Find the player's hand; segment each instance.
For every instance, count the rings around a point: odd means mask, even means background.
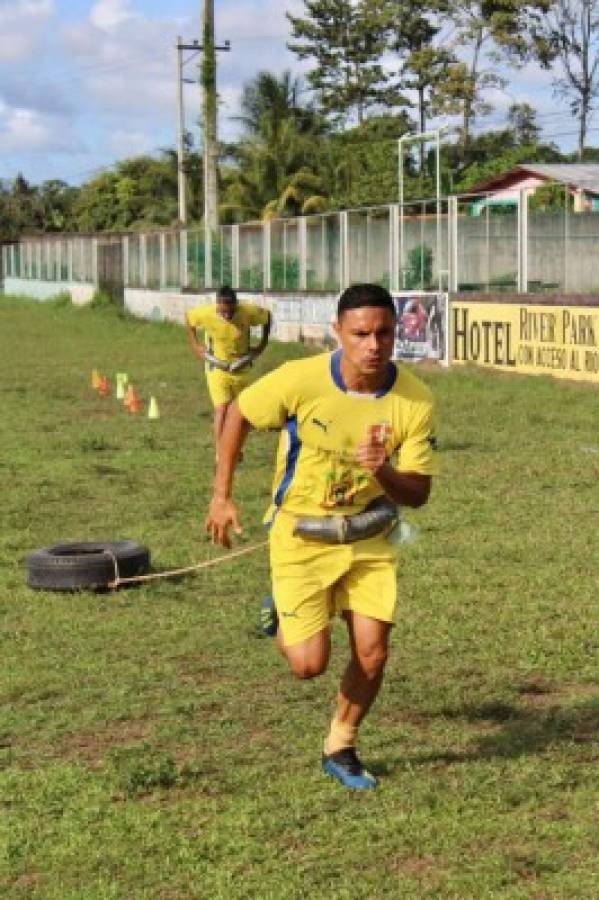
[[[194,352],[199,359],[203,361],[205,358],[207,351],[206,345],[201,344],[197,344],[194,348]]]
[[[380,440],[380,436],[377,433],[377,425],[370,429],[366,440],[357,448],[356,458],[359,465],[363,468],[375,475],[382,467],[386,463],[387,459],[385,444]]]
[[[206,532],[210,535],[213,544],[218,544],[227,548],[231,548],[231,542],[228,529],[232,528],[235,534],[242,535],[242,528],[237,507],[233,501],[229,499],[224,499],[213,496],[209,508],[205,523]]]

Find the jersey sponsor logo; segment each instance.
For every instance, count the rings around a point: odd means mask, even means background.
[[[371,437],[375,443],[382,445],[387,445],[393,434],[393,429],[391,423],[386,420],[382,420],[371,427],[370,431]]]
[[[332,419],[325,423],[321,420],[317,418],[313,417],[312,419],[312,423],[324,431],[327,434],[329,425],[332,423]]]

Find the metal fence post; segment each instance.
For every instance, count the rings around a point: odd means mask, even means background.
[[[271,224],[269,220],[263,224],[263,289],[268,292],[271,288]]]
[[[233,288],[238,290],[240,286],[240,244],[239,225],[235,223],[232,227],[232,270]]]
[[[567,185],[564,185],[565,203],[564,226],[564,284],[563,288],[564,292],[568,292],[569,286],[569,243],[570,239],[569,206],[569,190]]]
[[[340,213],[340,239],[341,279],[341,291],[349,286],[349,279],[350,275],[349,268],[349,241],[348,214],[345,210]]]
[[[299,289],[304,292],[307,288],[307,223],[305,217],[301,217],[298,222],[298,239],[299,261]]]
[[[93,237],[92,244],[92,283],[97,287],[99,284],[99,268],[98,239]]]
[[[392,204],[389,208],[389,281],[391,291],[397,292],[400,288],[399,284],[398,245],[399,217],[399,209],[397,204]]]
[[[179,285],[181,289],[185,289],[189,287],[188,266],[188,251],[187,230],[181,230],[179,233]]]
[[[141,286],[145,288],[147,287],[147,277],[148,273],[147,258],[147,244],[146,233],[140,235],[139,249],[140,263],[140,278]]]
[[[519,292],[526,293],[528,286],[528,192],[525,188],[519,191],[518,216],[518,280],[517,280]]]
[[[129,237],[126,235],[122,237],[123,272],[123,285],[126,289],[129,285]]]
[[[212,259],[212,254],[213,236],[211,228],[207,227],[205,230],[204,266],[204,287],[210,290],[213,286]]]
[[[449,290],[453,292],[457,292],[459,283],[458,260],[458,198],[454,196],[449,198],[449,256],[448,265],[449,269],[448,286]]]
[[[159,284],[161,290],[165,288],[167,280],[166,277],[166,236],[164,232],[160,232],[160,265]]]

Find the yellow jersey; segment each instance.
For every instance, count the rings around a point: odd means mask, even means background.
[[[185,319],[190,327],[204,329],[208,350],[219,359],[230,362],[248,353],[250,349],[250,330],[251,326],[266,325],[269,318],[268,310],[253,304],[238,304],[231,320],[229,321],[220,316],[215,305],[207,304],[189,310]]]
[[[430,391],[408,368],[389,362],[387,383],[375,394],[364,394],[348,391],[341,374],[341,350],[305,359],[288,362],[246,388],[237,398],[241,413],[256,429],[281,429],[272,494],[272,504],[267,517],[279,507],[296,515],[351,514],[362,510],[369,502],[384,494],[374,475],[356,463],[356,450],[375,426],[387,450],[387,456],[398,471],[432,475],[435,471],[433,456],[433,405]]]

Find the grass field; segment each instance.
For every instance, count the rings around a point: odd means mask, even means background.
[[[215,555],[201,529],[212,473],[210,411],[200,372],[180,327],[139,322],[110,312],[0,297],[0,610],[2,626],[0,760],[0,896],[72,900],[104,898],[477,898],[599,898],[598,759],[599,689],[598,547],[599,394],[596,389],[541,378],[505,377],[465,370],[422,372],[438,399],[440,474],[428,507],[406,517],[420,528],[420,540],[403,551],[398,622],[384,688],[362,732],[362,755],[383,781],[378,793],[351,795],[319,773],[321,744],[346,651],[345,633],[335,625],[333,662],[327,675],[308,683],[293,682],[270,642],[254,633],[257,603],[268,590],[267,556],[262,551],[190,577],[104,595],[33,592],[25,586],[24,558],[31,549],[71,539],[132,538],[150,545],[155,570],[187,565]],[[269,485],[274,435],[251,435],[238,483],[248,543],[263,539],[260,522]],[[162,415],[158,422],[128,415],[113,398],[100,398],[89,386],[92,367],[111,374],[125,370],[144,396],[156,394]],[[261,362],[262,370],[304,351],[301,347],[273,344]]]

